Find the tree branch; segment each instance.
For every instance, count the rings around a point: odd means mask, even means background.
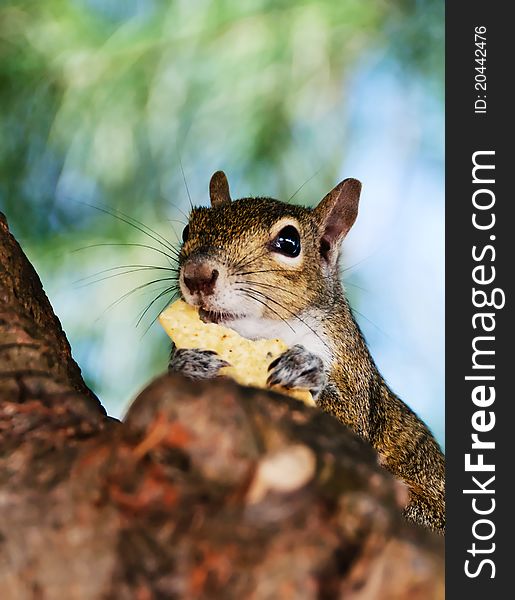
[[[443,544],[440,538],[404,521],[400,510],[406,499],[405,490],[379,466],[373,450],[333,418],[292,399],[221,380],[199,384],[168,374],[152,382],[133,403],[123,424],[108,418],[93,393],[85,386],[59,322],[44,293],[39,278],[7,228],[6,220],[0,220],[0,539],[0,598],[132,599],[175,598],[333,599],[443,599]]]

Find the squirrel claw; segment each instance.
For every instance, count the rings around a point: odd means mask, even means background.
[[[275,359],[270,363],[268,367],[268,371],[270,371],[274,368],[276,367],[280,360],[282,355],[281,355]]]
[[[169,363],[168,368],[168,373],[179,373],[193,380],[210,379],[217,377],[219,370],[223,367],[230,366],[229,363],[219,358],[216,352],[210,350],[190,349],[179,349],[174,352]]]
[[[267,380],[267,385],[270,386],[278,385],[280,384],[280,380],[277,378],[270,375]],[[284,387],[286,387],[285,385]]]

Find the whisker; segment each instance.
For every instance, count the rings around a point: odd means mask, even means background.
[[[341,274],[342,274],[350,270],[355,268],[360,265],[364,262],[372,258],[373,256],[374,255],[370,255],[349,266],[342,269],[341,270]]]
[[[146,329],[141,338],[142,339],[148,332],[159,316],[163,311],[177,296],[179,292],[177,289],[173,294],[171,298],[166,300],[166,302],[158,312]],[[168,288],[161,296],[168,292],[172,291],[173,288]],[[155,299],[156,301],[159,297]]]
[[[102,207],[87,203],[82,203],[99,211],[109,215],[125,223],[149,237],[165,248],[171,251],[176,251],[167,239],[160,234],[141,222],[117,209],[116,212]]]
[[[291,295],[298,298],[298,292],[293,292],[285,288],[271,284],[262,282],[257,282],[248,280],[246,281],[234,281],[238,284],[243,283],[252,283],[253,285],[257,285],[262,287],[266,287],[279,290],[283,292]],[[351,286],[356,288],[366,293],[370,293],[370,290],[358,285],[351,282],[345,282],[344,286]]]
[[[182,176],[186,190],[190,205],[190,206],[193,211],[193,206],[191,197],[189,189],[187,183],[182,163],[181,157],[179,152],[179,160],[180,168]]]
[[[187,224],[188,223],[180,220],[174,219],[167,219],[167,223],[168,222],[179,224],[183,226],[186,226]],[[173,205],[171,205],[175,207],[173,208],[178,208]]]
[[[144,265],[123,265],[102,270],[98,272],[74,281],[73,284],[81,283],[105,273],[121,269],[128,269],[122,272],[113,274],[99,279],[95,281],[88,282],[88,284],[97,283],[104,280],[119,276],[136,272],[150,270],[163,270],[171,272],[176,270],[168,267]]]
[[[243,285],[252,284],[253,286],[257,285],[262,287],[280,290],[282,292],[290,294],[292,296],[297,297],[297,293],[293,292],[282,287],[267,283],[262,282],[246,281],[240,281],[236,280],[234,284]],[[389,337],[387,333],[382,330],[379,326],[367,317],[362,313],[352,307],[350,307],[353,313],[357,314],[367,321],[385,336]],[[301,310],[302,307],[297,306],[292,303],[292,307],[297,310]],[[259,290],[252,290],[256,293],[259,293]],[[364,288],[358,288],[368,292]],[[305,325],[309,327],[309,326],[303,321]],[[272,309],[268,305],[267,308]],[[274,300],[270,298],[271,301],[275,301]],[[286,310],[286,307],[282,307]]]
[[[349,281],[342,281],[344,287],[350,286],[360,290],[366,293],[371,293],[369,289],[363,287]]]
[[[250,252],[248,252],[238,261],[233,265],[233,268],[236,269],[241,268],[247,264],[243,261],[245,261],[251,256]]]
[[[255,297],[248,289],[239,288],[235,288],[236,290],[244,293],[248,297],[261,304],[281,319],[295,334],[295,330],[290,323],[276,311],[267,304],[267,303],[260,299]]]
[[[264,292],[250,287],[249,288],[253,293],[258,294],[282,308],[290,314],[298,319],[297,315],[288,308]],[[290,304],[293,309],[299,311],[303,308],[293,303]]]
[[[177,228],[173,225],[176,224],[180,224],[183,229],[187,224],[182,221],[175,219],[167,219],[167,222],[170,223],[170,228],[172,231],[177,241],[180,242],[181,238],[181,237],[177,232]],[[178,249],[174,248],[177,252],[178,254]]]
[[[246,284],[250,283],[250,284],[268,288],[280,290],[282,292],[287,293],[295,297],[295,298],[299,297],[297,292],[293,292],[282,287],[262,282],[257,282],[248,280],[246,281],[235,281],[236,284]]]
[[[128,292],[124,294],[119,298],[107,306],[104,310],[101,316],[102,316],[108,311],[136,292],[150,285],[167,281],[176,281],[176,278],[163,278],[161,279],[157,279],[143,284],[134,288]],[[98,320],[102,317],[100,317],[96,320]]]
[[[181,214],[186,220],[186,222],[181,222],[182,225],[185,226],[188,224],[189,220],[189,215],[184,212],[180,207],[174,204],[172,203],[174,202],[169,201],[169,203],[174,209],[175,210],[179,211]]]
[[[123,272],[122,273],[114,274],[88,282],[85,283],[77,286],[77,289],[81,289],[95,284],[100,283],[103,281],[111,279],[115,277],[130,274],[142,270],[140,269],[135,269],[135,270]],[[180,278],[176,277],[175,276],[174,280],[178,282]]]
[[[92,248],[108,246],[119,246],[140,247],[152,250],[161,254],[168,258],[176,263],[178,262],[178,256],[173,256],[168,254],[162,250],[149,245],[138,243],[96,243],[98,244],[93,244],[74,249],[70,252],[77,252]]]
[[[247,267],[251,264],[256,261],[260,258],[268,253],[269,253],[269,249],[265,247],[264,251],[257,255],[258,256],[254,255],[251,259],[246,262],[238,261],[234,266],[234,268],[243,268]],[[247,254],[244,258],[244,259],[249,258]]]
[[[158,300],[164,295],[168,293],[173,290],[176,286],[169,286],[168,288],[163,291],[151,301],[139,316],[136,325],[136,327],[138,327],[144,317],[150,309],[155,303]]]
[[[284,269],[266,269],[262,270],[243,272],[232,273],[233,276],[244,276],[265,273],[280,272],[284,272]],[[356,288],[362,291],[367,293],[371,293],[369,289],[365,288],[347,280],[342,280],[343,286],[351,286]],[[326,279],[332,279],[328,276],[320,275]],[[278,288],[286,292],[291,293],[287,290],[283,288]],[[260,283],[261,286],[265,284]],[[257,283],[256,281],[251,283]]]
[[[267,270],[263,270],[244,272],[237,272],[232,275],[237,276],[241,276],[257,274],[262,273],[279,272],[283,272],[286,270],[284,269],[265,269]]]
[[[252,292],[261,296],[277,305],[284,310],[294,318],[298,320],[314,333],[327,348],[331,348],[328,345],[316,331],[297,314],[293,312],[289,309],[274,299],[263,293],[258,290],[252,289],[254,288],[249,288]],[[297,307],[292,305],[296,310],[301,310],[301,307]]]
[[[356,309],[352,307],[350,307],[351,312],[358,315],[364,319],[369,323],[378,331],[388,339],[392,339],[391,336],[378,326],[377,324],[367,317],[362,313]]]
[[[176,248],[171,244],[169,240],[159,233],[147,225],[131,216],[123,212],[118,209],[114,209],[120,215],[125,218],[130,220],[132,225],[135,223],[139,226],[143,228],[142,232],[152,238],[152,236],[148,233],[149,231],[155,236],[160,239],[153,238],[156,242],[160,243],[164,247],[175,253],[178,253]],[[116,214],[112,216],[117,216]],[[174,232],[176,236],[178,235]]]
[[[317,171],[306,180],[289,198],[287,201],[288,203],[302,190],[304,186],[308,183],[315,177],[319,174],[322,169],[322,167],[320,167]]]

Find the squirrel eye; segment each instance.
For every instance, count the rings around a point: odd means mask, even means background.
[[[289,257],[296,257],[300,254],[301,246],[300,234],[294,226],[288,225],[280,231],[272,243],[273,250]]]
[[[182,240],[184,244],[187,240],[189,235],[189,225],[186,225],[183,230],[182,233]]]

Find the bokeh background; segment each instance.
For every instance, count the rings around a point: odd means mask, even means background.
[[[153,376],[166,370],[170,344],[154,318],[164,305],[162,297],[136,326],[143,309],[169,282],[157,281],[126,296],[131,290],[162,277],[162,272],[123,265],[167,266],[166,257],[156,251],[126,244],[158,245],[135,228],[97,208],[120,211],[148,225],[176,245],[189,209],[188,191],[194,204],[206,204],[209,176],[220,167],[228,174],[233,197],[267,195],[300,203],[313,205],[342,178],[352,176],[364,181],[360,215],[345,244],[345,285],[376,362],[392,388],[426,420],[442,444],[444,428],[444,251],[443,2],[435,0],[247,0],[16,0],[0,4],[0,207],[39,274],[72,345],[73,353],[89,384],[112,415],[121,416],[132,398]]]

